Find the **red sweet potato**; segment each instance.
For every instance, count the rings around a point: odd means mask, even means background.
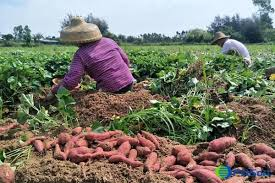
[[[268,162],[268,167],[270,171],[274,174],[275,174],[275,158],[271,160]]]
[[[217,139],[216,139],[210,142],[208,147],[209,149],[209,151],[218,152],[222,152],[226,149],[233,145],[237,142],[236,138],[232,137],[222,137]]]
[[[94,150],[86,147],[76,147],[78,148],[74,148],[70,149],[70,151],[68,155],[68,160],[69,158],[72,162],[77,163],[84,162],[88,160],[90,155],[94,152]]]
[[[104,151],[111,151],[114,147],[115,146],[117,145],[117,140],[113,141],[107,141],[99,142],[98,147],[102,147]]]
[[[233,177],[232,177],[228,179],[225,180],[224,183],[244,183],[246,179],[246,177],[239,177],[235,176]]]
[[[260,154],[262,155],[256,155],[253,157],[255,160],[260,159],[264,159],[262,160],[268,161],[272,160],[272,157],[269,156],[265,154]]]
[[[137,146],[139,144],[139,140],[136,138],[135,138],[128,136],[124,135],[126,136],[119,137],[117,140],[117,145],[120,145],[126,141],[130,141],[128,142],[132,145],[130,146]]]
[[[156,163],[152,166],[151,170],[155,172],[158,172],[159,171],[161,166],[159,158]]]
[[[131,160],[130,159],[125,157],[126,156],[120,155],[114,155],[109,158],[109,162],[114,163],[124,162],[125,163],[130,166],[134,168],[137,167],[139,167],[143,165],[143,163],[139,161],[135,161]]]
[[[213,161],[207,160],[203,160],[205,161],[201,161],[199,164],[199,165],[208,166],[216,166],[217,163]]]
[[[54,147],[57,142],[57,140],[45,140],[44,143],[45,149],[48,150]]]
[[[4,126],[1,126],[0,129],[0,134],[5,134],[9,132],[7,131],[11,131],[9,130],[16,128],[20,126],[18,123],[11,123]]]
[[[72,130],[72,135],[79,135],[82,131],[83,128],[81,127],[77,127]]]
[[[87,147],[88,147],[88,142],[84,139],[79,139],[75,142],[75,146],[78,147],[84,147],[82,146]]]
[[[216,171],[214,170],[218,167],[214,166],[206,166],[200,165],[196,165],[191,168],[187,167],[188,170],[202,169],[210,170],[211,171]]]
[[[27,146],[33,144],[35,140],[45,140],[48,138],[44,136],[37,136],[39,137],[35,137],[31,138],[22,144],[21,145],[22,147]]]
[[[212,161],[216,161],[220,158],[224,157],[224,155],[222,154],[218,154],[215,152],[204,152],[200,154],[199,155],[196,159],[198,161],[208,160]]]
[[[158,138],[154,135],[150,133],[145,131],[141,131],[142,135],[143,136],[147,139],[154,143],[154,144],[157,150],[158,149],[159,149],[160,146]]]
[[[111,131],[100,133],[98,133],[90,132],[85,135],[86,139],[92,141],[96,140],[99,141],[105,140],[111,138],[112,136],[119,135],[123,134],[123,132],[119,130],[114,130],[116,131]]]
[[[180,171],[176,173],[175,178],[180,179],[191,175],[185,171]]]
[[[235,155],[236,159],[236,162],[237,160],[238,164],[245,168],[248,168],[253,169],[254,167],[254,166],[251,159],[244,153],[239,153]]]
[[[254,167],[258,167],[265,168],[267,166],[267,162],[265,160],[261,159],[256,159],[254,165],[256,166]]]
[[[86,126],[85,131],[88,133],[92,132],[92,128],[91,127],[87,127]]]
[[[271,147],[270,147],[267,145],[263,143],[257,143],[259,144],[254,144],[249,147],[253,152],[255,154],[266,154],[272,157],[273,158],[275,158],[275,150]]]
[[[15,174],[14,172],[8,164],[4,164],[0,165],[0,183],[14,183],[15,181]]]
[[[137,155],[137,150],[135,149],[131,149],[129,153],[128,159],[129,157],[129,159],[134,161],[135,159],[136,161]]]
[[[185,183],[194,183],[195,181],[193,176],[189,176],[185,177]]]
[[[169,167],[175,164],[176,162],[176,157],[172,155],[168,156],[162,159],[161,164],[161,166],[160,171],[164,171]]]
[[[222,180],[218,177],[215,175],[215,172],[205,169],[196,169],[192,171],[191,170],[190,174],[195,177],[202,183],[222,183]]]
[[[136,148],[139,156],[145,156],[151,153],[152,151],[147,147],[137,146]]]
[[[155,145],[154,144],[154,143],[147,139],[143,137],[139,134],[138,133],[137,137],[139,141],[139,142],[142,146],[147,147],[152,151],[155,151],[156,149]]]
[[[275,177],[271,177],[273,178],[269,178],[259,179],[252,182],[254,183],[275,183]]]
[[[41,140],[35,140],[34,142],[34,146],[36,150],[40,153],[44,152],[45,149],[44,144]]]
[[[63,152],[62,152],[60,147],[59,144],[56,144],[55,146],[54,157],[55,159],[62,160],[66,160],[67,159],[67,155]]]
[[[60,145],[64,145],[71,140],[71,135],[67,133],[60,133],[58,137],[58,142]]]
[[[178,153],[182,151],[185,152],[191,152],[183,145],[175,145],[172,149],[172,155],[177,156]]]
[[[181,165],[187,166],[186,165],[192,160],[192,154],[188,151],[180,151],[177,155],[177,162]]]
[[[188,168],[186,169],[192,169],[190,170],[195,169],[193,168],[197,166],[197,165],[196,161],[193,159],[191,159],[189,163],[188,163],[186,167]]]
[[[226,156],[225,160],[225,164],[228,166],[232,168],[234,166],[235,162],[235,156],[233,152],[229,152]]]
[[[118,152],[123,155],[125,156],[128,155],[131,149],[131,145],[130,145],[129,141],[126,141],[120,145],[118,149]]]
[[[173,165],[167,168],[169,169],[167,170],[172,171],[176,170],[179,171],[186,171],[187,173],[187,168],[183,166],[179,165]]]
[[[158,160],[158,156],[156,152],[154,152],[150,153],[147,157],[146,162],[145,160],[144,166],[145,170],[151,170],[153,166],[157,161]]]

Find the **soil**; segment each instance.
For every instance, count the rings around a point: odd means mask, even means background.
[[[245,97],[226,104],[227,108],[232,110],[235,111],[240,118],[241,119],[241,123],[237,125],[237,130],[236,132],[238,137],[242,137],[244,131],[248,132],[248,137],[245,142],[246,143],[248,144],[253,143],[259,143],[261,142],[269,144],[274,146],[275,142],[275,113],[274,108],[273,110],[271,106],[253,98]],[[249,119],[255,122],[252,124],[248,124],[245,122]],[[225,106],[218,106],[219,109],[225,108]],[[250,128],[249,130],[247,129]]]
[[[150,100],[164,100],[160,95],[152,95],[149,91],[142,88],[140,83],[132,92],[128,92],[124,94],[115,94],[100,92],[86,93],[82,94],[78,93],[74,97],[77,102],[75,109],[78,116],[79,122],[81,126],[90,126],[91,122],[97,121],[101,122],[105,124],[109,122],[116,117],[121,117],[126,115],[130,112],[144,109],[149,108],[151,104]]]

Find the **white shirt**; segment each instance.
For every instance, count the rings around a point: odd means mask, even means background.
[[[230,51],[233,50],[235,51],[244,58],[251,60],[250,55],[246,47],[245,46],[245,45],[238,41],[233,39],[228,39],[224,44],[222,49],[222,53],[225,54],[226,54]]]

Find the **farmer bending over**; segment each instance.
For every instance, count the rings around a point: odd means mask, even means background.
[[[126,92],[132,89],[132,86],[134,79],[129,69],[129,61],[127,56],[121,48],[112,40],[108,38],[102,37],[101,33],[99,29],[96,25],[87,23],[80,17],[76,17],[71,20],[71,25],[63,29],[60,34],[60,38],[62,42],[76,44],[79,48],[75,54],[68,73],[65,76],[62,82],[53,88],[50,94],[48,95],[46,100],[52,100],[60,87],[64,87],[69,90],[73,89],[80,83],[81,79],[85,72],[92,78],[97,82],[97,89],[100,89],[105,92],[122,93]]]
[[[238,41],[233,39],[229,39],[230,36],[226,36],[225,34],[221,32],[217,32],[215,35],[214,40],[210,43],[212,44],[216,44],[221,47],[222,47],[222,53],[225,54],[236,54],[242,56],[244,60],[243,60],[246,66],[249,67],[253,64],[252,63],[250,55],[245,45]]]

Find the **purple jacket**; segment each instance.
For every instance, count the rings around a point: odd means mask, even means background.
[[[114,92],[118,91],[123,88],[132,83],[134,79],[129,69],[129,61],[127,56],[124,52],[112,39],[107,38],[103,38],[96,42],[85,45],[79,48],[75,54],[68,73],[65,76],[62,82],[51,90],[55,94],[59,88],[62,86],[70,90],[71,90],[77,86],[85,72],[92,78],[97,82],[97,87],[105,91],[110,92]]]

